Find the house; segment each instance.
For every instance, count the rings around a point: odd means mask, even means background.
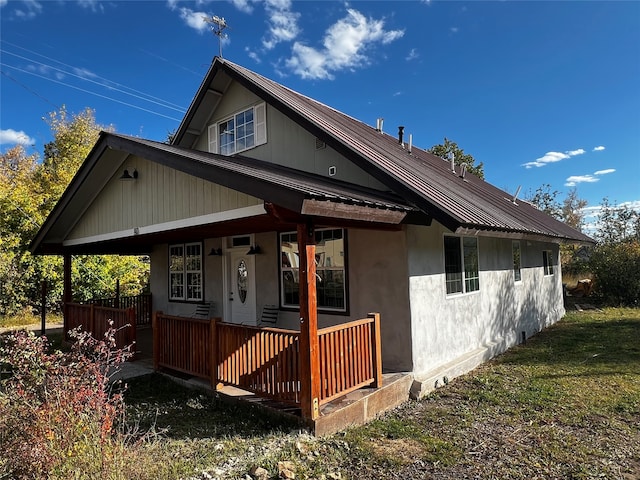
[[[563,242],[592,243],[590,238],[460,168],[404,141],[402,128],[397,136],[383,133],[381,120],[373,127],[227,60],[216,57],[170,144],[104,132],[33,241],[32,253],[65,255],[65,301],[71,302],[70,281],[71,254],[146,254],[150,255],[155,364],[210,378],[213,385],[228,383],[300,405],[306,419],[322,418],[322,406],[362,386],[382,387],[381,373],[404,373],[403,393],[380,401],[381,409],[411,395],[418,397],[559,320],[564,313],[558,246]],[[197,305],[210,305],[218,321],[191,320]],[[269,329],[261,320],[265,307],[271,310]]]

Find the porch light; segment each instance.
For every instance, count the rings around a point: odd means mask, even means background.
[[[220,248],[212,248],[208,256],[222,256],[222,249]]]
[[[120,178],[120,180],[136,180],[138,177],[138,173],[136,169],[133,170],[132,175],[127,168],[126,168]]]
[[[247,251],[247,255],[251,255],[262,254],[261,249],[258,244],[254,246],[251,246],[248,252]]]

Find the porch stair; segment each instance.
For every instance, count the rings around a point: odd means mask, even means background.
[[[362,425],[372,420],[382,413],[403,403],[409,399],[409,393],[413,380],[413,375],[409,373],[385,373],[383,377],[382,387],[378,388],[362,388],[327,403],[321,406],[319,418],[314,421],[313,430],[316,436],[330,435],[351,426]]]
[[[379,388],[362,388],[331,401],[321,406],[319,419],[306,424],[315,436],[331,435],[348,427],[362,425],[374,419],[380,414],[401,404],[409,399],[409,393],[413,380],[413,375],[408,373],[388,373],[383,375],[383,385]],[[228,401],[248,402],[269,410],[277,414],[294,417],[302,421],[300,408],[276,401],[260,397],[252,393],[230,385],[224,385],[215,392],[222,398]],[[170,378],[186,386],[199,388],[212,391],[211,387],[205,380],[194,377],[184,376],[171,371]]]

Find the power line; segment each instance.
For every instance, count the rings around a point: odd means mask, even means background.
[[[135,93],[140,94],[151,99],[159,101],[165,104],[169,108],[169,106],[175,107],[179,109],[183,112],[185,111],[184,107],[133,88],[90,72],[92,76],[107,83],[93,82],[106,88],[113,89],[112,85],[118,86]],[[30,53],[66,67],[74,71],[84,71],[85,69],[68,64],[56,59],[4,40],[2,40],[3,43]],[[93,81],[81,75],[73,74],[69,72],[25,57],[21,57],[17,54],[6,52],[10,54],[39,64],[88,81]],[[123,92],[129,95],[133,95],[131,93]]]
[[[0,62],[0,66],[6,67],[31,75],[44,79],[51,82],[71,88],[102,98],[127,106],[175,121],[181,121],[181,119],[172,117],[161,113],[157,112],[126,102],[94,92],[63,82],[54,79],[7,64]]]

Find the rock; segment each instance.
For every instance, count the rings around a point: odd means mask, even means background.
[[[250,471],[251,476],[256,480],[268,480],[269,476],[269,472],[265,469],[261,467],[257,466],[254,466]]]
[[[290,461],[282,461],[278,463],[278,467],[279,477],[283,479],[290,480],[296,478],[295,471],[295,465]]]

